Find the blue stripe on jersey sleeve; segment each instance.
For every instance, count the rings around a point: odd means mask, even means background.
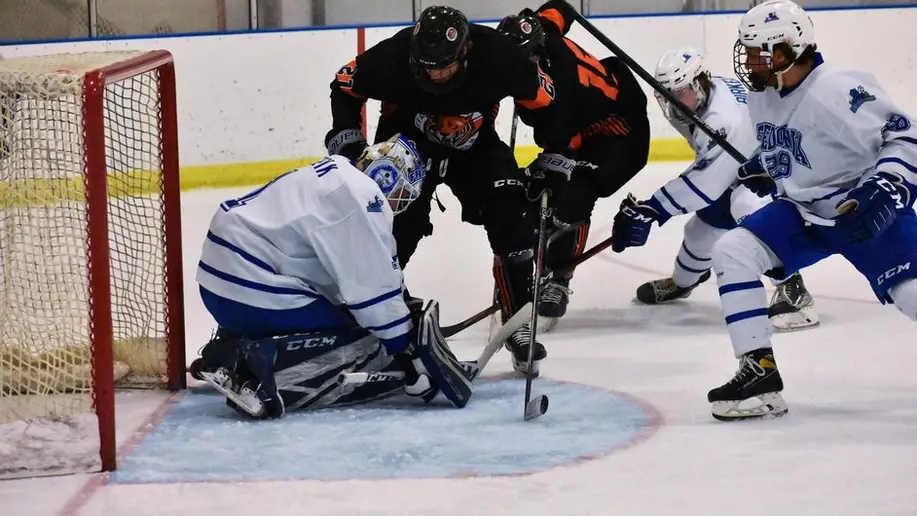
[[[688,213],[687,210],[677,203],[675,199],[668,192],[664,186],[659,190],[673,206],[684,214]]]
[[[688,177],[683,175],[681,178],[691,191],[692,191],[705,202],[709,205],[713,203],[714,201],[704,194]]]

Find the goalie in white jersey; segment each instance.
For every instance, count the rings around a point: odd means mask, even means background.
[[[778,199],[745,218],[739,228],[726,233],[714,246],[713,263],[730,338],[741,366],[732,380],[708,393],[714,417],[723,420],[783,415],[788,409],[780,393],[784,387],[771,346],[772,329],[767,319],[766,296],[759,275],[790,273],[838,253],[865,275],[880,303],[892,303],[908,317],[917,321],[917,217],[912,207],[917,189],[917,131],[908,115],[897,107],[871,74],[831,66],[816,50],[813,22],[802,8],[787,0],[759,4],[742,17],[734,50],[735,73],[749,89],[749,110],[759,144],[758,153],[738,169],[739,180],[760,195],[776,194]]]
[[[645,245],[653,221],[661,226],[675,215],[694,213],[685,226],[682,245],[675,260],[673,276],[641,284],[636,293],[638,301],[647,304],[660,304],[688,297],[695,287],[710,278],[711,254],[714,243],[747,215],[765,205],[769,200],[758,196],[737,182],[735,160],[658,92],[656,97],[666,117],[677,131],[688,141],[695,153],[695,160],[689,168],[657,190],[649,199],[638,203],[631,195],[623,201],[615,220],[613,250],[619,252],[628,247]],[[737,79],[711,75],[700,53],[691,47],[665,52],[656,65],[655,78],[709,126],[722,135],[742,153],[749,154],[758,147],[747,110],[747,91]],[[787,330],[818,325],[811,295],[806,290],[800,274],[796,273],[783,281],[773,281],[778,285],[767,310],[775,328]]]
[[[258,418],[283,416],[285,410],[361,401],[401,390],[429,401],[439,389],[456,407],[464,407],[471,395],[470,383],[438,332],[438,305],[432,300],[423,313],[411,313],[407,305],[392,229],[394,213],[402,211],[419,196],[426,171],[413,143],[396,134],[389,140],[366,148],[354,164],[343,156],[329,156],[312,165],[290,171],[246,195],[222,203],[212,219],[196,275],[204,305],[220,326],[218,337],[206,345],[191,372],[226,394],[232,407]],[[392,384],[377,383],[362,391],[346,392],[338,377],[339,373],[397,371],[405,373],[405,381]]]

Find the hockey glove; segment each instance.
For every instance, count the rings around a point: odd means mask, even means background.
[[[633,194],[628,194],[621,204],[618,212],[614,218],[612,240],[612,250],[619,253],[630,247],[639,247],[646,243],[653,222],[659,220],[659,213],[645,202],[637,202]]]
[[[737,173],[739,181],[748,189],[760,197],[766,197],[776,194],[776,184],[770,176],[764,165],[761,155],[759,153],[754,155],[751,159],[740,166]]]
[[[340,155],[345,157],[352,161],[356,161],[368,145],[360,130],[358,129],[345,129],[337,132],[331,131],[326,135],[325,144],[328,151],[329,155]]]
[[[851,242],[855,243],[878,237],[883,233],[893,224],[897,217],[897,210],[905,208],[908,192],[906,188],[895,181],[895,177],[887,173],[880,172],[871,177],[860,186],[848,192],[847,197],[839,207],[840,216],[836,218],[838,227],[846,232]]]
[[[529,200],[536,201],[540,199],[543,192],[547,190],[550,196],[558,198],[568,182],[577,164],[576,160],[567,157],[562,153],[542,152],[525,170],[527,181],[526,189]]]

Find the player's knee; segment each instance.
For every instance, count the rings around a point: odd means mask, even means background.
[[[756,278],[775,266],[768,257],[769,250],[748,230],[739,228],[726,232],[714,245],[712,251],[713,268],[719,273],[749,272]]]
[[[912,320],[917,321],[917,279],[908,279],[890,289],[889,293],[899,311],[900,311]]]
[[[492,203],[484,213],[484,224],[488,239],[494,254],[499,255],[508,255],[517,251],[532,248],[534,241],[534,234],[532,228],[525,215],[525,205],[508,200],[504,203],[498,200]]]

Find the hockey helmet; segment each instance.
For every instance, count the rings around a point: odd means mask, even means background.
[[[738,38],[734,46],[734,70],[737,77],[752,91],[764,91],[769,85],[774,86],[771,78],[777,78],[776,89],[782,88],[782,76],[807,49],[814,46],[814,25],[808,14],[797,4],[788,0],[772,0],[753,7],[741,19],[738,31]],[[772,60],[774,47],[783,44],[789,49],[788,62],[775,70]],[[748,55],[751,48],[753,56]]]
[[[524,8],[518,15],[510,15],[503,18],[495,29],[502,34],[510,38],[520,46],[529,56],[540,55],[545,44],[546,34],[540,18],[535,12],[528,8]]]
[[[663,86],[670,91],[689,108],[695,111],[700,111],[705,107],[708,93],[698,79],[702,76],[709,80],[710,74],[703,57],[697,50],[687,47],[666,52],[659,60],[655,68],[654,78]],[[685,123],[690,119],[658,92],[655,92],[655,96],[664,114],[669,119]]]
[[[413,29],[410,39],[410,61],[411,69],[420,86],[435,93],[443,93],[453,90],[460,84],[463,77],[470,30],[469,24],[464,14],[455,8],[444,6],[430,6],[423,11]],[[453,66],[457,67],[441,79],[435,77],[435,73],[447,70]]]
[[[386,141],[367,147],[356,161],[355,166],[376,182],[382,192],[388,200],[394,214],[401,213],[415,200],[420,196],[426,172],[422,159],[417,151],[415,143],[397,133]]]

